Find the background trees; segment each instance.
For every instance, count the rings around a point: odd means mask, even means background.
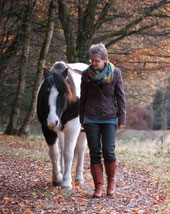
[[[170,78],[168,78],[165,83],[165,87],[158,90],[155,95],[154,100],[152,105],[153,105],[154,114],[153,129],[155,130],[159,130],[159,129],[163,130],[170,129]]]
[[[0,30],[0,68],[1,86],[0,93],[1,105],[0,112],[3,130],[10,134],[28,135],[31,123],[35,116],[35,95],[42,78],[42,71],[44,66],[50,67],[57,60],[62,60],[70,62],[84,62],[89,63],[88,54],[89,46],[94,43],[103,42],[108,49],[110,59],[117,67],[121,68],[125,84],[126,95],[127,99],[128,121],[132,118],[136,119],[136,123],[142,124],[139,129],[149,129],[153,126],[154,116],[156,119],[158,110],[152,109],[152,103],[154,99],[156,91],[161,90],[165,88],[164,84],[169,74],[169,49],[168,36],[170,32],[169,24],[168,20],[169,16],[169,4],[168,0],[161,0],[143,1],[137,0],[133,3],[129,0],[106,0],[102,1],[92,0],[79,0],[75,1],[71,0],[33,0],[29,1],[15,0],[2,0],[0,4],[0,21],[1,25]],[[150,116],[150,120],[147,124],[142,122],[144,117],[134,117],[135,114],[131,114],[134,110],[141,116],[145,110]],[[128,127],[133,128],[138,127],[129,122]]]

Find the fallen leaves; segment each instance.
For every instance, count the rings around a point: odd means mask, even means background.
[[[158,213],[168,213],[166,207],[168,195],[165,188],[158,179],[153,178],[149,173],[132,168],[130,165],[119,162],[117,169],[116,182],[116,193],[111,197],[106,197],[106,181],[105,179],[104,197],[97,199],[93,199],[92,196],[94,186],[89,168],[89,158],[86,154],[85,165],[85,183],[82,185],[73,182],[71,191],[67,192],[59,187],[53,187],[51,184],[51,165],[50,160],[35,159],[25,156],[15,156],[11,155],[12,148],[16,146],[16,142],[20,142],[17,146],[21,148],[22,146],[25,148],[25,142],[20,138],[2,136],[0,139],[0,147],[3,146],[3,150],[0,154],[0,205],[1,209],[0,213],[4,214],[7,213],[21,213],[25,214],[48,213],[56,213],[60,214],[75,213],[89,214],[96,213],[102,214],[103,213],[111,214],[116,213],[131,213],[135,214]],[[32,142],[29,141],[30,148],[28,145],[26,147],[30,153],[34,153],[36,148],[32,146]],[[10,145],[11,151],[9,148]]]

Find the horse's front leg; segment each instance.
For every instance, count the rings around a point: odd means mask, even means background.
[[[64,173],[63,178],[62,187],[68,190],[70,190],[72,187],[72,175],[71,177],[72,171],[71,173],[73,158],[74,160],[74,152],[77,140],[80,130],[80,126],[78,122],[78,118],[75,118],[67,123],[64,131],[65,135],[64,140],[65,140],[64,147],[64,160],[65,164],[64,169]]]
[[[59,142],[59,146],[61,150],[61,154],[60,152],[61,156],[61,161],[60,159],[61,165],[61,171],[63,175],[64,173],[64,164],[65,166],[64,161],[64,133],[63,132],[59,132],[58,134]]]
[[[53,184],[55,186],[61,185],[63,178],[63,176],[61,172],[60,159],[60,153],[59,151],[58,138],[55,143],[56,144],[50,145],[49,146],[49,155],[51,159],[52,164],[52,168]]]
[[[80,184],[84,183],[83,173],[84,165],[84,158],[86,150],[87,145],[87,141],[86,137],[85,132],[80,132],[79,136],[78,136],[75,152],[75,156],[77,157],[76,174],[75,182],[80,183]]]

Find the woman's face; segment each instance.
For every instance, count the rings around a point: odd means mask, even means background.
[[[92,66],[95,70],[102,70],[104,67],[105,61],[106,63],[106,58],[102,59],[99,57],[94,55],[90,55],[90,58]]]

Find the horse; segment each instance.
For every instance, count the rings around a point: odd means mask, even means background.
[[[79,114],[78,110],[79,106],[80,90],[81,79],[82,71],[86,69],[89,65],[82,63],[78,63],[66,64],[65,62],[59,61],[60,62],[55,62],[50,71],[46,69],[44,72],[44,79],[39,88],[37,95],[37,113],[38,119],[41,125],[42,132],[47,143],[49,148],[49,155],[51,160],[52,166],[52,182],[54,186],[60,186],[67,190],[72,190],[72,164],[75,157],[77,158],[76,171],[75,182],[82,184],[84,182],[83,173],[84,157],[86,149],[87,143],[85,132],[82,131],[81,125],[79,119]]]

